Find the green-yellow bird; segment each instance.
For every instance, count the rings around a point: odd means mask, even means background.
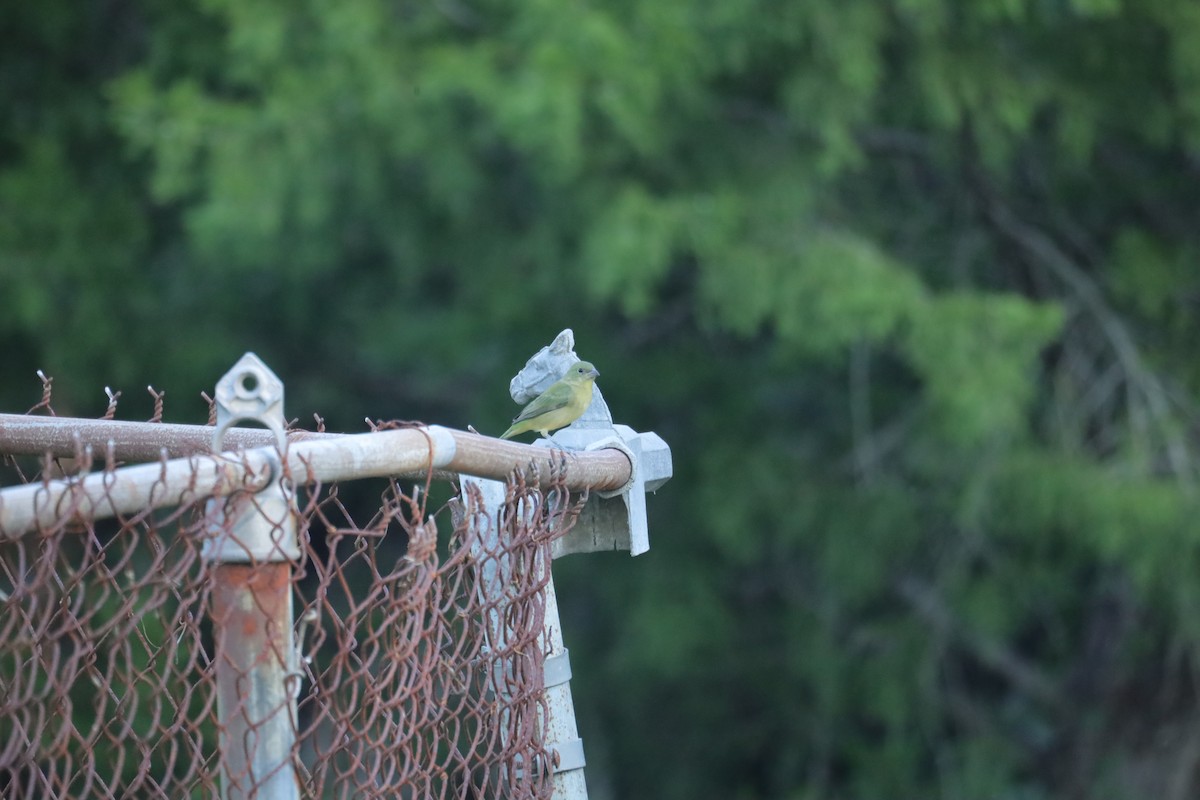
[[[507,439],[528,431],[536,431],[546,438],[550,431],[564,427],[578,419],[591,403],[594,381],[600,374],[590,362],[580,361],[572,365],[563,377],[549,387],[526,406],[500,438]]]

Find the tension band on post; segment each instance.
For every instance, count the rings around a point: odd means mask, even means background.
[[[577,738],[570,740],[549,744],[548,749],[553,753],[556,764],[554,768],[555,774],[584,768],[586,764],[582,740]]]
[[[572,676],[568,650],[564,649],[561,653],[544,659],[544,687],[549,688],[569,682]]]

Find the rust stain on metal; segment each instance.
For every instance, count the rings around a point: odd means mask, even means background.
[[[238,628],[245,640],[260,642],[279,630],[279,625],[265,625],[268,620],[289,620],[283,614],[290,612],[290,604],[286,602],[291,590],[291,565],[285,562],[253,565],[237,564],[218,565],[214,568],[213,599],[214,618],[225,622],[230,628]]]

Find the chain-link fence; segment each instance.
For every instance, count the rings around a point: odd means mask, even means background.
[[[47,458],[39,465],[5,456],[3,485],[25,484],[38,511],[22,529],[0,530],[0,796],[8,798],[274,797],[280,774],[306,798],[549,797],[554,757],[545,744],[544,621],[551,543],[570,529],[582,505],[559,472],[526,479],[513,472],[499,510],[486,506],[471,485],[436,509],[427,507],[432,474],[414,483],[395,479],[321,484],[297,480],[292,492],[299,556],[221,560],[218,545],[241,535],[234,501],[258,502],[251,491],[226,488],[227,501],[184,490],[179,504],[146,503],[146,507],[95,520],[95,508],[119,509],[120,471],[112,460],[90,476],[93,496],[55,492],[54,479],[81,467]],[[261,755],[276,749],[281,717],[286,731],[284,754],[275,764]],[[263,684],[263,675],[282,675],[282,694]],[[196,459],[193,487],[209,463]],[[169,483],[164,460],[160,493]]]

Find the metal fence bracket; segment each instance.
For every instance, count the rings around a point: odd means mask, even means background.
[[[615,449],[624,453],[632,464],[631,476],[626,485],[612,492],[602,492],[586,506],[572,531],[554,543],[553,557],[576,553],[612,550],[626,550],[635,556],[647,552],[650,546],[646,513],[646,492],[657,490],[672,476],[672,464],[670,448],[662,438],[653,432],[640,433],[625,425],[614,425],[606,429],[595,427],[581,428],[569,427],[555,433],[551,439],[538,439],[535,446],[588,451]]]
[[[240,563],[274,561],[294,561],[301,556],[296,534],[294,492],[283,474],[281,459],[287,445],[283,407],[284,389],[282,381],[253,353],[247,353],[217,382],[215,394],[217,424],[213,437],[213,451],[219,453],[225,433],[237,422],[251,422],[269,429],[275,436],[278,452],[270,461],[272,475],[264,488],[254,492],[237,492],[226,498],[214,498],[208,505],[211,535],[204,543],[203,555],[206,559],[223,563]]]

